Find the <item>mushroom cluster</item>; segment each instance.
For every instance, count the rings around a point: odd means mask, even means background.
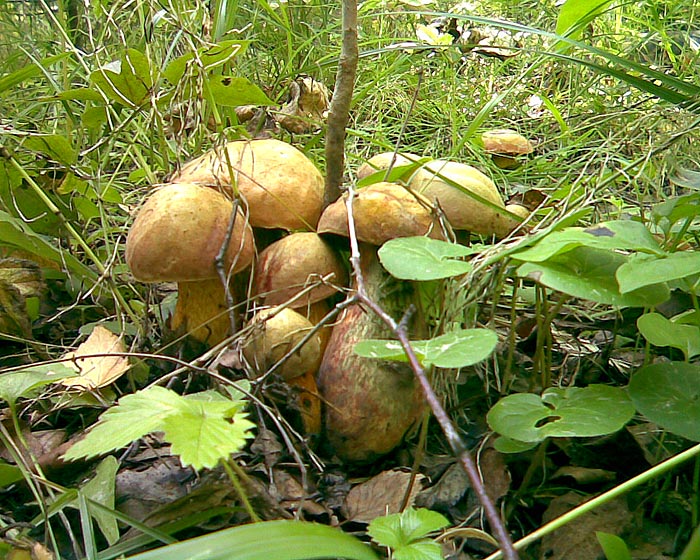
[[[275,139],[230,142],[185,164],[169,183],[157,188],[140,207],[126,241],[126,260],[136,280],[147,282],[178,282],[179,297],[171,326],[211,346],[231,336],[232,306],[244,297],[254,297],[254,312],[236,339],[241,345],[241,362],[253,379],[275,375],[299,392],[302,424],[309,435],[321,432],[321,402],[325,403],[323,418],[323,438],[331,452],[344,461],[369,461],[394,449],[424,414],[423,393],[407,366],[357,356],[353,346],[361,340],[392,336],[380,320],[357,304],[346,305],[332,326],[314,326],[331,308],[331,301],[349,285],[348,265],[335,248],[339,237],[349,237],[346,196],[322,210],[324,180],[317,168],[296,148]],[[503,238],[519,223],[509,212],[521,216],[523,210],[506,206],[490,178],[466,164],[440,160],[426,162],[411,154],[379,154],[357,171],[362,177],[403,164],[407,171],[393,183],[381,181],[359,189],[353,201],[353,215],[361,254],[360,265],[368,294],[396,317],[417,301],[414,285],[389,278],[377,259],[377,248],[392,238],[422,235],[441,238],[444,230],[436,216],[444,216],[454,228]],[[419,312],[410,325],[413,337],[425,337],[425,327]],[[271,228],[284,231],[272,242],[262,232]],[[239,284],[248,287],[245,295],[237,293]],[[236,275],[244,275],[244,281],[232,282]]]

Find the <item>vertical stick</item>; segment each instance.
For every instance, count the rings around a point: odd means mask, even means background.
[[[325,152],[326,156],[326,179],[324,197],[324,208],[340,197],[340,186],[343,182],[344,166],[344,150],[345,132],[348,121],[358,61],[357,28],[357,0],[342,0],[342,43],[335,85],[328,114]]]

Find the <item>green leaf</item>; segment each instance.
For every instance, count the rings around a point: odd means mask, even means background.
[[[0,245],[8,245],[23,249],[31,253],[51,261],[56,262],[67,268],[79,276],[94,282],[98,277],[96,273],[76,259],[73,255],[56,249],[47,239],[34,232],[29,225],[5,212],[0,209]]]
[[[676,323],[657,313],[646,313],[637,319],[637,326],[640,332],[650,344],[661,347],[670,347],[680,349],[687,360],[695,356],[700,355],[700,328],[696,325]]]
[[[424,366],[433,366],[445,368],[459,368],[475,364],[487,358],[493,351],[497,345],[498,337],[494,331],[487,329],[460,329],[429,340],[411,341],[411,346],[418,358]],[[363,357],[406,362],[407,358],[399,341],[393,340],[375,340],[362,341],[356,344],[354,349],[355,353]]]
[[[393,556],[394,560],[442,560],[443,558],[441,546],[436,542],[428,539],[424,539],[413,543],[395,550]]]
[[[357,539],[335,528],[319,524],[295,521],[283,520],[256,523],[227,529],[150,551],[130,557],[129,560],[226,560],[308,560],[324,558],[346,558],[352,560],[379,560],[371,548]]]
[[[676,280],[700,273],[700,252],[689,251],[685,252],[678,252],[670,254],[664,258],[655,258],[645,255],[637,255],[632,257],[617,270],[616,275],[621,293],[627,293],[651,285]]]
[[[113,510],[115,506],[115,487],[116,475],[119,465],[115,457],[106,457],[97,467],[94,477],[82,486],[79,491],[86,498]],[[95,508],[90,508],[90,515],[94,518],[103,534],[110,545],[115,544],[119,539],[119,531],[116,517],[101,509]],[[68,504],[72,507],[78,508],[77,499],[75,503]]]
[[[477,249],[421,236],[394,239],[386,242],[378,251],[380,261],[384,268],[397,279],[427,281],[451,277],[467,273],[472,269],[471,263],[456,259],[476,253]]]
[[[374,541],[383,546],[391,547],[395,552],[415,543],[431,533],[446,527],[449,523],[445,517],[438,513],[424,508],[416,509],[410,507],[400,513],[375,518],[369,525],[367,531]]]
[[[36,135],[28,137],[22,146],[27,149],[45,154],[51,159],[67,166],[73,165],[77,159],[77,152],[73,147],[69,139],[64,136],[56,134],[49,134],[45,135]]]
[[[218,399],[211,396],[183,397],[172,391],[158,386],[147,389],[121,398],[116,406],[109,409],[101,416],[97,425],[88,432],[85,438],[74,445],[63,457],[68,460],[99,455],[120,448],[149,433],[159,431],[165,432],[165,439],[172,444],[172,451],[180,456],[182,464],[197,469],[214,467],[219,461],[240,450],[248,439],[253,436],[250,432],[254,426],[240,410],[240,403],[226,399]]]
[[[0,462],[0,488],[3,488],[21,480],[24,478],[21,469],[15,465],[11,465],[4,462]]]
[[[60,54],[45,58],[37,63],[31,63],[26,65],[21,69],[6,75],[0,77],[0,94],[2,94],[7,90],[21,83],[33,78],[43,75],[47,68],[53,64],[73,55],[72,51],[66,51]]]
[[[638,411],[650,421],[673,433],[694,441],[700,441],[700,365],[681,362],[656,363],[642,367],[634,374],[629,384],[629,394]]]
[[[571,296],[589,300],[604,304],[622,307],[650,307],[667,301],[670,296],[670,290],[666,284],[655,284],[622,294],[615,277],[620,266],[627,262],[628,257],[617,252],[586,247],[578,247],[572,250],[543,262],[527,262],[516,269],[519,276],[532,279],[543,285]]]
[[[616,535],[598,531],[596,533],[596,537],[604,552],[606,560],[633,560],[625,541]]]
[[[208,86],[215,102],[220,105],[234,107],[245,105],[270,105],[274,104],[262,90],[245,78],[228,76],[214,76],[208,80]]]
[[[32,395],[35,391],[46,385],[59,381],[68,377],[73,377],[77,375],[75,370],[61,363],[37,365],[19,371],[10,373],[4,373],[0,375],[0,399],[2,399],[12,406],[16,403],[19,398],[28,397]]]
[[[503,436],[499,436],[494,442],[494,449],[501,453],[519,453],[527,451],[536,447],[538,442],[523,442]]]
[[[512,255],[516,259],[529,262],[542,262],[579,247],[586,247],[599,249],[636,251],[661,255],[665,254],[657,241],[643,224],[628,220],[620,220],[601,223],[587,228],[573,227],[553,232],[543,238],[533,247],[517,252]]]
[[[387,176],[387,169],[380,169],[363,178],[358,181],[356,186],[359,188],[365,187],[378,182],[405,182],[414,174],[416,170],[433,159],[424,157],[413,162],[402,165],[394,165]]]
[[[228,62],[245,51],[250,43],[250,41],[223,41],[215,45],[197,50],[197,57],[192,53],[188,53],[173,60],[169,63],[163,73],[163,75],[171,84],[177,84],[184,74],[189,65],[196,65],[207,73]]]
[[[579,39],[586,25],[605,11],[611,3],[611,0],[567,0],[562,7],[557,20],[556,33],[574,39]],[[561,41],[553,47],[557,50],[564,51],[569,49],[571,44]]]
[[[126,49],[120,60],[111,63],[91,73],[90,80],[94,87],[101,91],[107,98],[116,103],[134,108],[139,107],[145,103],[150,95],[153,84],[152,72],[150,62],[146,55],[134,49]]]
[[[521,442],[539,442],[548,437],[588,437],[609,434],[621,429],[634,415],[634,407],[625,391],[619,388],[602,385],[592,385],[584,388],[570,387],[565,389],[557,388],[549,388],[540,396],[529,393],[521,393],[510,395],[498,401],[487,414],[487,422],[492,429],[502,435]]]

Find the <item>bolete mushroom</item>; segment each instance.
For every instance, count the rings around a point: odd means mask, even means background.
[[[359,240],[378,246],[392,238],[427,235],[440,238],[440,233],[427,201],[421,202],[420,198],[405,187],[395,183],[379,182],[358,190],[353,201],[353,214],[356,233]],[[331,233],[348,237],[348,220],[346,202],[347,194],[327,207],[322,215],[318,225],[318,233]]]
[[[215,344],[225,338],[230,326],[224,289],[216,267],[216,259],[226,242],[229,225],[233,221],[230,238],[224,252],[223,266],[226,273],[233,274],[250,266],[255,250],[252,230],[240,209],[234,216],[234,205],[225,195],[215,190],[187,183],[173,183],[159,188],[148,198],[138,212],[129,232],[126,243],[126,261],[136,279],[145,282],[178,282],[178,300],[171,327],[175,330],[183,329],[195,338],[209,344]]]
[[[236,188],[248,206],[250,223],[253,227],[270,228],[280,228],[288,230],[314,230],[321,212],[323,202],[324,180],[320,172],[302,152],[289,144],[275,139],[233,141],[218,149],[212,150],[186,164],[171,180],[175,182],[187,182],[223,190],[229,194]]]
[[[265,305],[279,305],[290,300],[304,290],[305,294],[289,304],[294,308],[306,306],[331,296],[348,283],[347,269],[335,250],[317,234],[312,232],[298,232],[289,235],[273,243],[261,252],[255,269],[253,287],[254,292],[262,297]],[[326,282],[320,282],[320,278],[329,278]]]
[[[505,204],[493,181],[479,170],[466,164],[443,160],[433,160],[417,170],[409,180],[409,187],[432,202],[437,201],[453,228],[457,230],[464,230],[483,235],[501,235],[507,230],[508,217],[493,208],[505,209]]]
[[[522,135],[511,129],[496,129],[482,133],[481,138],[484,149],[487,153],[491,154],[493,162],[499,167],[503,169],[516,169],[520,164],[518,156],[528,155],[534,151],[534,144]]]

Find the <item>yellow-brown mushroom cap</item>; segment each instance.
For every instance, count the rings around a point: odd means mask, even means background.
[[[255,227],[293,230],[304,229],[313,230],[317,223],[323,206],[324,179],[320,172],[302,152],[289,144],[275,139],[232,141],[222,148],[210,151],[184,165],[180,172],[173,177],[172,181],[193,183],[223,190],[231,195],[233,183],[248,205],[251,225]]]
[[[129,232],[126,243],[126,261],[136,279],[145,282],[175,281],[179,282],[203,280],[217,277],[215,260],[225,241],[234,206],[231,200],[218,191],[191,184],[175,183],[158,188],[146,201],[140,209]],[[225,254],[224,265],[227,271],[237,272],[250,265],[254,254],[254,240],[252,231],[240,209],[235,220],[231,237]]]
[[[438,229],[428,205],[420,202],[417,197],[406,188],[395,183],[379,182],[358,190],[353,201],[353,214],[357,238],[362,241],[376,245],[381,245],[390,239],[401,237],[417,236],[429,234],[439,237]],[[348,237],[347,194],[326,208],[319,222],[318,233],[331,233]]]
[[[482,133],[481,138],[485,151],[492,154],[498,154],[508,156],[526,155],[534,151],[534,146],[532,142],[522,135],[511,129],[496,129]]]
[[[409,153],[405,153],[383,152],[372,157],[361,165],[358,169],[356,173],[358,181],[374,173],[387,170],[391,167],[395,167],[407,165],[420,160],[420,156]]]

